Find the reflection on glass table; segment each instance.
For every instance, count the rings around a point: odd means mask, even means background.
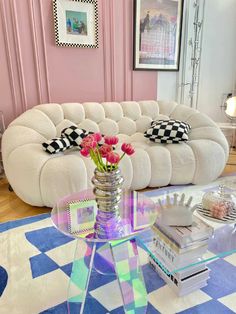
[[[172,269],[168,269],[164,266],[164,262],[161,258],[157,259],[154,253],[157,250],[153,244],[153,239],[156,234],[154,230],[150,230],[143,234],[138,236],[138,244],[147,251],[160,266],[165,268],[165,272],[169,275],[175,274],[186,269],[188,269],[198,264],[209,262],[218,258],[225,257],[234,253],[236,253],[236,225],[227,225],[221,227],[214,230],[213,236],[209,239],[208,244],[208,248],[204,246],[204,241],[202,246],[204,255],[199,260],[194,262],[190,262],[187,260],[183,263],[182,267],[172,267]]]
[[[150,255],[164,272],[169,276],[175,274],[179,274],[185,270],[189,270],[198,265],[204,264],[221,257],[225,257],[236,252],[236,219],[231,219],[231,224],[227,224],[229,219],[215,219],[207,216],[199,215],[198,209],[194,214],[194,223],[196,227],[193,233],[189,232],[188,227],[176,227],[177,232],[173,232],[161,222],[161,211],[159,210],[157,222],[150,230],[142,234],[138,235],[138,239],[139,245],[143,247]],[[212,184],[208,186],[202,186],[202,191],[198,186],[182,187],[175,187],[168,189],[168,193],[165,189],[160,189],[158,195],[155,199],[156,203],[160,199],[165,201],[167,193],[170,199],[174,198],[175,193],[185,193],[186,197],[193,196],[193,204],[199,204],[200,210],[202,206],[201,202],[204,193],[217,193],[219,190],[219,184]],[[171,256],[172,260],[170,263],[166,263],[167,258],[164,254]],[[227,198],[233,191],[226,190]],[[184,257],[180,264],[178,254]],[[212,230],[205,228],[204,224],[208,225]],[[236,182],[236,177],[234,176],[231,181]],[[185,236],[177,238],[178,233]],[[155,244],[156,238],[158,238],[158,246]],[[194,253],[197,251],[200,257],[196,259],[197,254]],[[225,179],[222,177],[222,183],[225,184]],[[185,241],[180,245],[181,238]],[[233,201],[236,198],[232,197]],[[174,263],[176,259],[178,262]],[[199,224],[200,221],[204,222]],[[175,259],[173,260],[173,254]]]
[[[97,238],[94,226],[96,219],[97,209],[96,204],[92,190],[87,190],[82,192],[73,194],[60,199],[52,210],[51,218],[57,229],[61,232],[78,239],[73,264],[68,293],[68,309],[69,313],[92,313],[90,310],[92,296],[89,293],[89,288],[95,272],[102,276],[113,276],[118,279],[119,287],[122,298],[125,313],[146,313],[147,305],[147,294],[139,261],[136,236],[143,231],[147,230],[152,226],[156,219],[158,214],[155,203],[149,198],[142,193],[127,190],[123,191],[122,197],[119,207],[119,213],[122,229],[122,233],[108,232],[110,236],[106,239],[101,239]],[[115,227],[111,224],[111,228]]]
[[[236,176],[228,176],[227,179],[226,177],[222,183],[223,186],[231,192],[231,193],[236,194]]]

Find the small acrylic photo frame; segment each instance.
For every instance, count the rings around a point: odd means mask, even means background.
[[[131,210],[132,216],[131,214],[132,220],[132,226],[134,231],[140,230],[149,227],[152,221],[154,222],[154,217],[155,219],[156,217],[156,207],[155,203],[152,204],[144,198],[143,197],[141,193],[134,191],[132,192],[131,203],[131,207],[132,206]],[[151,211],[154,215],[149,216]],[[150,219],[151,216],[153,219]]]
[[[69,230],[71,234],[79,234],[81,237],[83,234],[87,235],[89,231],[93,232],[93,231],[95,220],[97,210],[96,201],[94,200],[82,200],[84,201],[80,201],[70,202],[68,205],[67,210],[69,218],[69,224],[70,222]]]

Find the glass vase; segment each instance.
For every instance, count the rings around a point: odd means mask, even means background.
[[[124,180],[122,176],[119,168],[117,169],[105,172],[101,172],[96,168],[94,172],[94,177],[92,178],[92,182],[94,186],[93,190],[98,209],[96,218],[95,227],[95,237],[103,239],[111,239],[118,236],[122,236],[123,232],[123,227],[121,221],[119,210],[119,206],[121,201],[122,191],[122,185]]]

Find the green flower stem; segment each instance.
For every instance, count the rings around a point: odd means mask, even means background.
[[[92,149],[90,149],[90,155],[95,164],[98,169],[98,170],[102,172],[107,171],[106,165],[105,165],[99,152],[98,148],[98,146],[96,151]]]
[[[107,172],[108,170],[108,161],[106,159],[106,163],[105,168]]]
[[[96,155],[94,151],[92,150],[94,149],[90,149],[90,155],[95,164],[99,170],[100,171],[102,171]]]
[[[96,152],[97,158],[99,163],[103,169],[104,170],[106,171],[106,167],[100,154],[99,150],[99,146],[97,144],[97,154]]]
[[[123,153],[119,161],[120,162],[122,160],[126,153]]]

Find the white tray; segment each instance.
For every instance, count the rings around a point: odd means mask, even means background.
[[[197,205],[199,206],[198,207],[196,211],[199,215],[206,219],[219,223],[226,224],[231,224],[236,223],[236,209],[234,209],[230,215],[224,216],[225,217],[221,219],[212,217],[209,209],[207,209],[203,208],[201,203]]]

